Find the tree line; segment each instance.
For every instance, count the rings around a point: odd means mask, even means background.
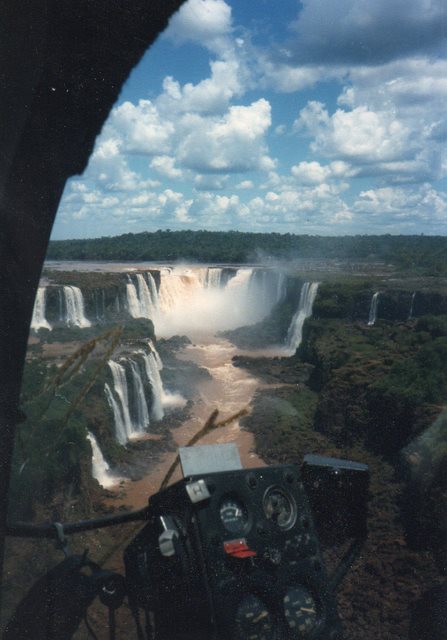
[[[438,275],[447,273],[447,238],[442,236],[364,235],[331,237],[273,233],[255,233],[235,231],[219,231],[193,230],[173,231],[168,229],[152,232],[128,233],[113,237],[51,241],[46,258],[58,260],[87,260],[172,261],[183,260],[205,262],[230,263],[265,262],[276,260],[316,259],[321,260],[335,259],[357,261],[382,261],[407,270],[420,270],[426,274]]]

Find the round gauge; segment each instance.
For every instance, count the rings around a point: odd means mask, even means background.
[[[290,629],[296,631],[298,638],[304,638],[313,632],[318,622],[319,615],[316,601],[309,590],[305,587],[301,585],[289,588],[283,600],[284,604],[285,616]]]
[[[235,619],[237,634],[236,636],[237,640],[246,640],[250,637],[250,640],[277,640],[276,624],[273,617],[263,602],[259,598],[251,594],[243,598],[237,610]]]
[[[239,500],[228,497],[222,501],[220,508],[220,519],[227,531],[233,533],[237,533],[244,530],[248,522],[248,513],[246,507]]]
[[[264,512],[267,518],[276,524],[282,529],[288,529],[292,527],[296,521],[297,513],[295,501],[291,495],[285,490],[279,487],[270,487],[266,492],[264,496],[263,503]]]

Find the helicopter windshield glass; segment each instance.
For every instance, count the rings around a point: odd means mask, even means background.
[[[30,330],[10,488],[9,522],[71,522],[145,508],[149,497],[183,477],[176,461],[178,447],[236,443],[243,470],[282,464],[302,465],[305,454],[353,461],[355,472],[369,470],[368,537],[361,555],[342,582],[334,605],[346,640],[422,638],[430,627],[433,589],[443,589],[447,564],[447,208],[444,153],[446,124],[445,6],[441,3],[327,0],[240,2],[233,0],[187,0],[129,77],[96,142],[85,173],[66,182],[35,301]],[[253,505],[244,495],[248,483],[264,486],[255,473],[216,500],[215,540],[243,539],[248,547],[225,547],[225,563],[247,561],[262,569],[256,544],[272,531],[266,560],[271,575],[302,553],[312,554],[313,517],[324,552],[316,559],[331,572],[349,544],[348,537],[328,525],[331,501],[321,496],[310,516],[300,499],[276,478]],[[53,541],[8,539],[3,582],[2,629],[30,585],[64,557]],[[83,553],[99,564],[124,574],[123,551],[142,526],[135,523],[69,536],[70,552]],[[317,588],[307,580],[294,582],[280,598],[285,628],[312,634],[329,617]],[[262,589],[242,598],[234,615],[234,639],[275,638],[277,620]],[[354,484],[343,485],[336,472],[327,485],[328,496],[340,486],[348,497],[343,531],[352,532],[363,515]],[[175,556],[178,542],[191,534],[173,517],[163,522],[163,549]],[[117,637],[137,638],[128,609],[117,613]],[[98,637],[104,637],[107,615],[98,603],[92,605],[91,620]],[[427,615],[414,616],[428,597]]]

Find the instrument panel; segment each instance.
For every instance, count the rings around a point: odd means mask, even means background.
[[[297,516],[297,509],[295,500],[290,492],[283,488],[278,486],[273,486],[268,488],[264,495],[263,502],[264,515],[281,529],[286,530],[290,529],[295,523]]]
[[[318,590],[308,568],[318,565],[318,547],[312,527],[311,515],[301,493],[301,488],[295,480],[284,483],[284,478],[271,478],[270,482],[252,484],[253,491],[247,491],[247,483],[239,486],[239,490],[223,491],[218,498],[218,518],[220,525],[219,537],[226,545],[240,542],[241,550],[234,544],[235,552],[228,561],[231,569],[246,575],[246,591],[235,604],[234,630],[238,640],[279,640],[285,637],[298,640],[305,640],[319,637],[325,616],[325,608],[317,594]],[[274,589],[275,594],[261,593],[250,588],[250,574],[260,570],[268,570],[275,584],[276,575],[280,576],[280,581]]]
[[[185,620],[190,618],[193,609],[197,618],[196,628],[212,623],[216,638],[220,640],[323,640],[332,631],[331,639],[340,639],[335,602],[326,586],[328,582],[306,493],[297,468],[293,464],[273,467],[228,471],[192,476],[168,488],[158,497],[151,498],[151,505],[163,525],[158,546],[164,562],[163,579],[171,575],[171,594],[176,594],[183,580],[188,589],[184,599],[173,597],[177,607],[184,603]],[[170,629],[171,618],[166,607],[164,591],[159,593],[164,602],[157,611],[158,624]],[[169,512],[178,514],[178,520],[166,517]],[[212,637],[209,629],[203,637]]]
[[[264,494],[262,502],[263,516],[280,530],[289,530],[295,524],[297,517],[297,507],[296,502],[291,492],[279,486],[274,485],[267,488]],[[231,495],[225,495],[220,504],[219,511],[220,520],[226,530],[231,533],[241,533],[246,531],[249,524],[249,510],[246,504],[238,497]]]
[[[241,533],[246,529],[249,520],[247,508],[244,503],[237,499],[227,495],[221,503],[219,511],[220,519],[225,529],[231,533]]]

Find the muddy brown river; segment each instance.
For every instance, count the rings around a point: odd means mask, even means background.
[[[241,368],[233,366],[231,358],[240,352],[226,339],[212,336],[190,345],[177,354],[179,358],[192,361],[198,365],[207,368],[213,379],[200,382],[197,389],[197,398],[192,409],[191,417],[180,426],[172,430],[172,435],[179,448],[185,446],[202,427],[215,409],[219,411],[217,422],[224,422],[236,414],[244,410],[250,411],[250,403],[256,390],[261,386],[260,381]],[[134,508],[140,508],[146,505],[148,497],[157,492],[176,456],[176,452],[165,452],[157,462],[148,459],[148,473],[139,481],[127,481],[119,490],[125,504]],[[219,444],[235,442],[239,450],[243,468],[264,466],[264,461],[254,452],[254,438],[251,433],[241,428],[239,419],[236,418],[225,425],[213,430],[201,439],[198,444]],[[179,466],[169,482],[174,482],[182,478]]]

